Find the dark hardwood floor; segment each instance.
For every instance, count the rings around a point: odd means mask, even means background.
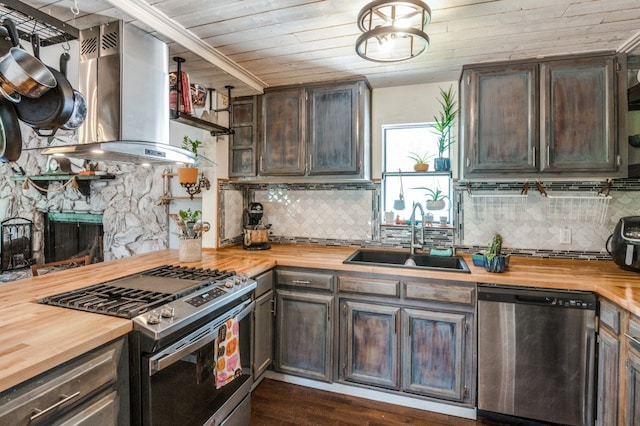
[[[252,416],[251,425],[257,426],[330,425],[386,426],[399,425],[459,426],[496,425],[492,423],[464,419],[457,417],[433,413],[330,392],[313,389],[269,379],[265,379],[252,393]]]

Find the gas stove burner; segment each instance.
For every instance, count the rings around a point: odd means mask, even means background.
[[[70,308],[91,312],[126,318],[132,318],[146,312],[155,307],[169,302],[175,298],[172,294],[166,293],[116,287],[104,284],[98,284],[93,286],[67,292],[44,298],[40,302],[45,304]]]
[[[40,303],[96,313],[127,318],[132,318],[167,304],[175,300],[208,287],[223,285],[224,281],[232,277],[237,279],[235,271],[230,271],[169,265],[164,265],[142,272],[111,280],[107,282],[94,285],[70,291],[41,299]],[[222,294],[216,293],[217,298]]]
[[[141,272],[142,275],[163,277],[183,279],[202,281],[220,281],[235,275],[235,271],[229,271],[205,268],[185,267],[170,265],[164,265],[156,268]]]

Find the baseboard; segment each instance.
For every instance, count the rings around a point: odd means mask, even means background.
[[[289,383],[346,395],[382,402],[448,415],[475,420],[477,415],[475,408],[468,408],[450,405],[445,403],[441,403],[400,395],[337,383],[328,383],[299,377],[275,372],[268,369],[265,373],[264,377]]]

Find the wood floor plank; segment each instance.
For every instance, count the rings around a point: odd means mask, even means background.
[[[450,426],[495,426],[495,423],[471,420],[375,401],[305,387],[269,379],[265,379],[252,393],[252,426],[348,426],[386,426],[407,425]]]

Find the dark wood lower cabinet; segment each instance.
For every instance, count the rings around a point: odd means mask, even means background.
[[[626,408],[626,425],[631,426],[640,426],[640,351],[631,350],[628,355],[626,363],[626,381],[627,385]]]
[[[464,358],[471,347],[467,330],[472,321],[472,314],[442,312],[413,309],[403,309],[402,332],[402,348],[403,390],[423,395],[444,398],[457,401],[462,401],[468,392],[466,387],[464,373],[466,364],[472,360]]]
[[[399,340],[398,325],[400,308],[343,300],[340,305],[341,317],[341,341],[340,346],[341,350],[340,363],[341,373],[344,380],[359,383],[385,387],[392,389],[399,389],[398,357],[399,351]]]
[[[598,341],[598,363],[597,390],[596,425],[601,426],[614,425],[618,425],[618,409],[620,344],[617,335],[605,328],[601,326]]]
[[[332,382],[333,331],[332,320],[334,303],[332,294],[318,294],[314,293],[279,290],[277,296],[277,329],[278,336],[276,346],[276,370],[281,372],[329,382]]]

